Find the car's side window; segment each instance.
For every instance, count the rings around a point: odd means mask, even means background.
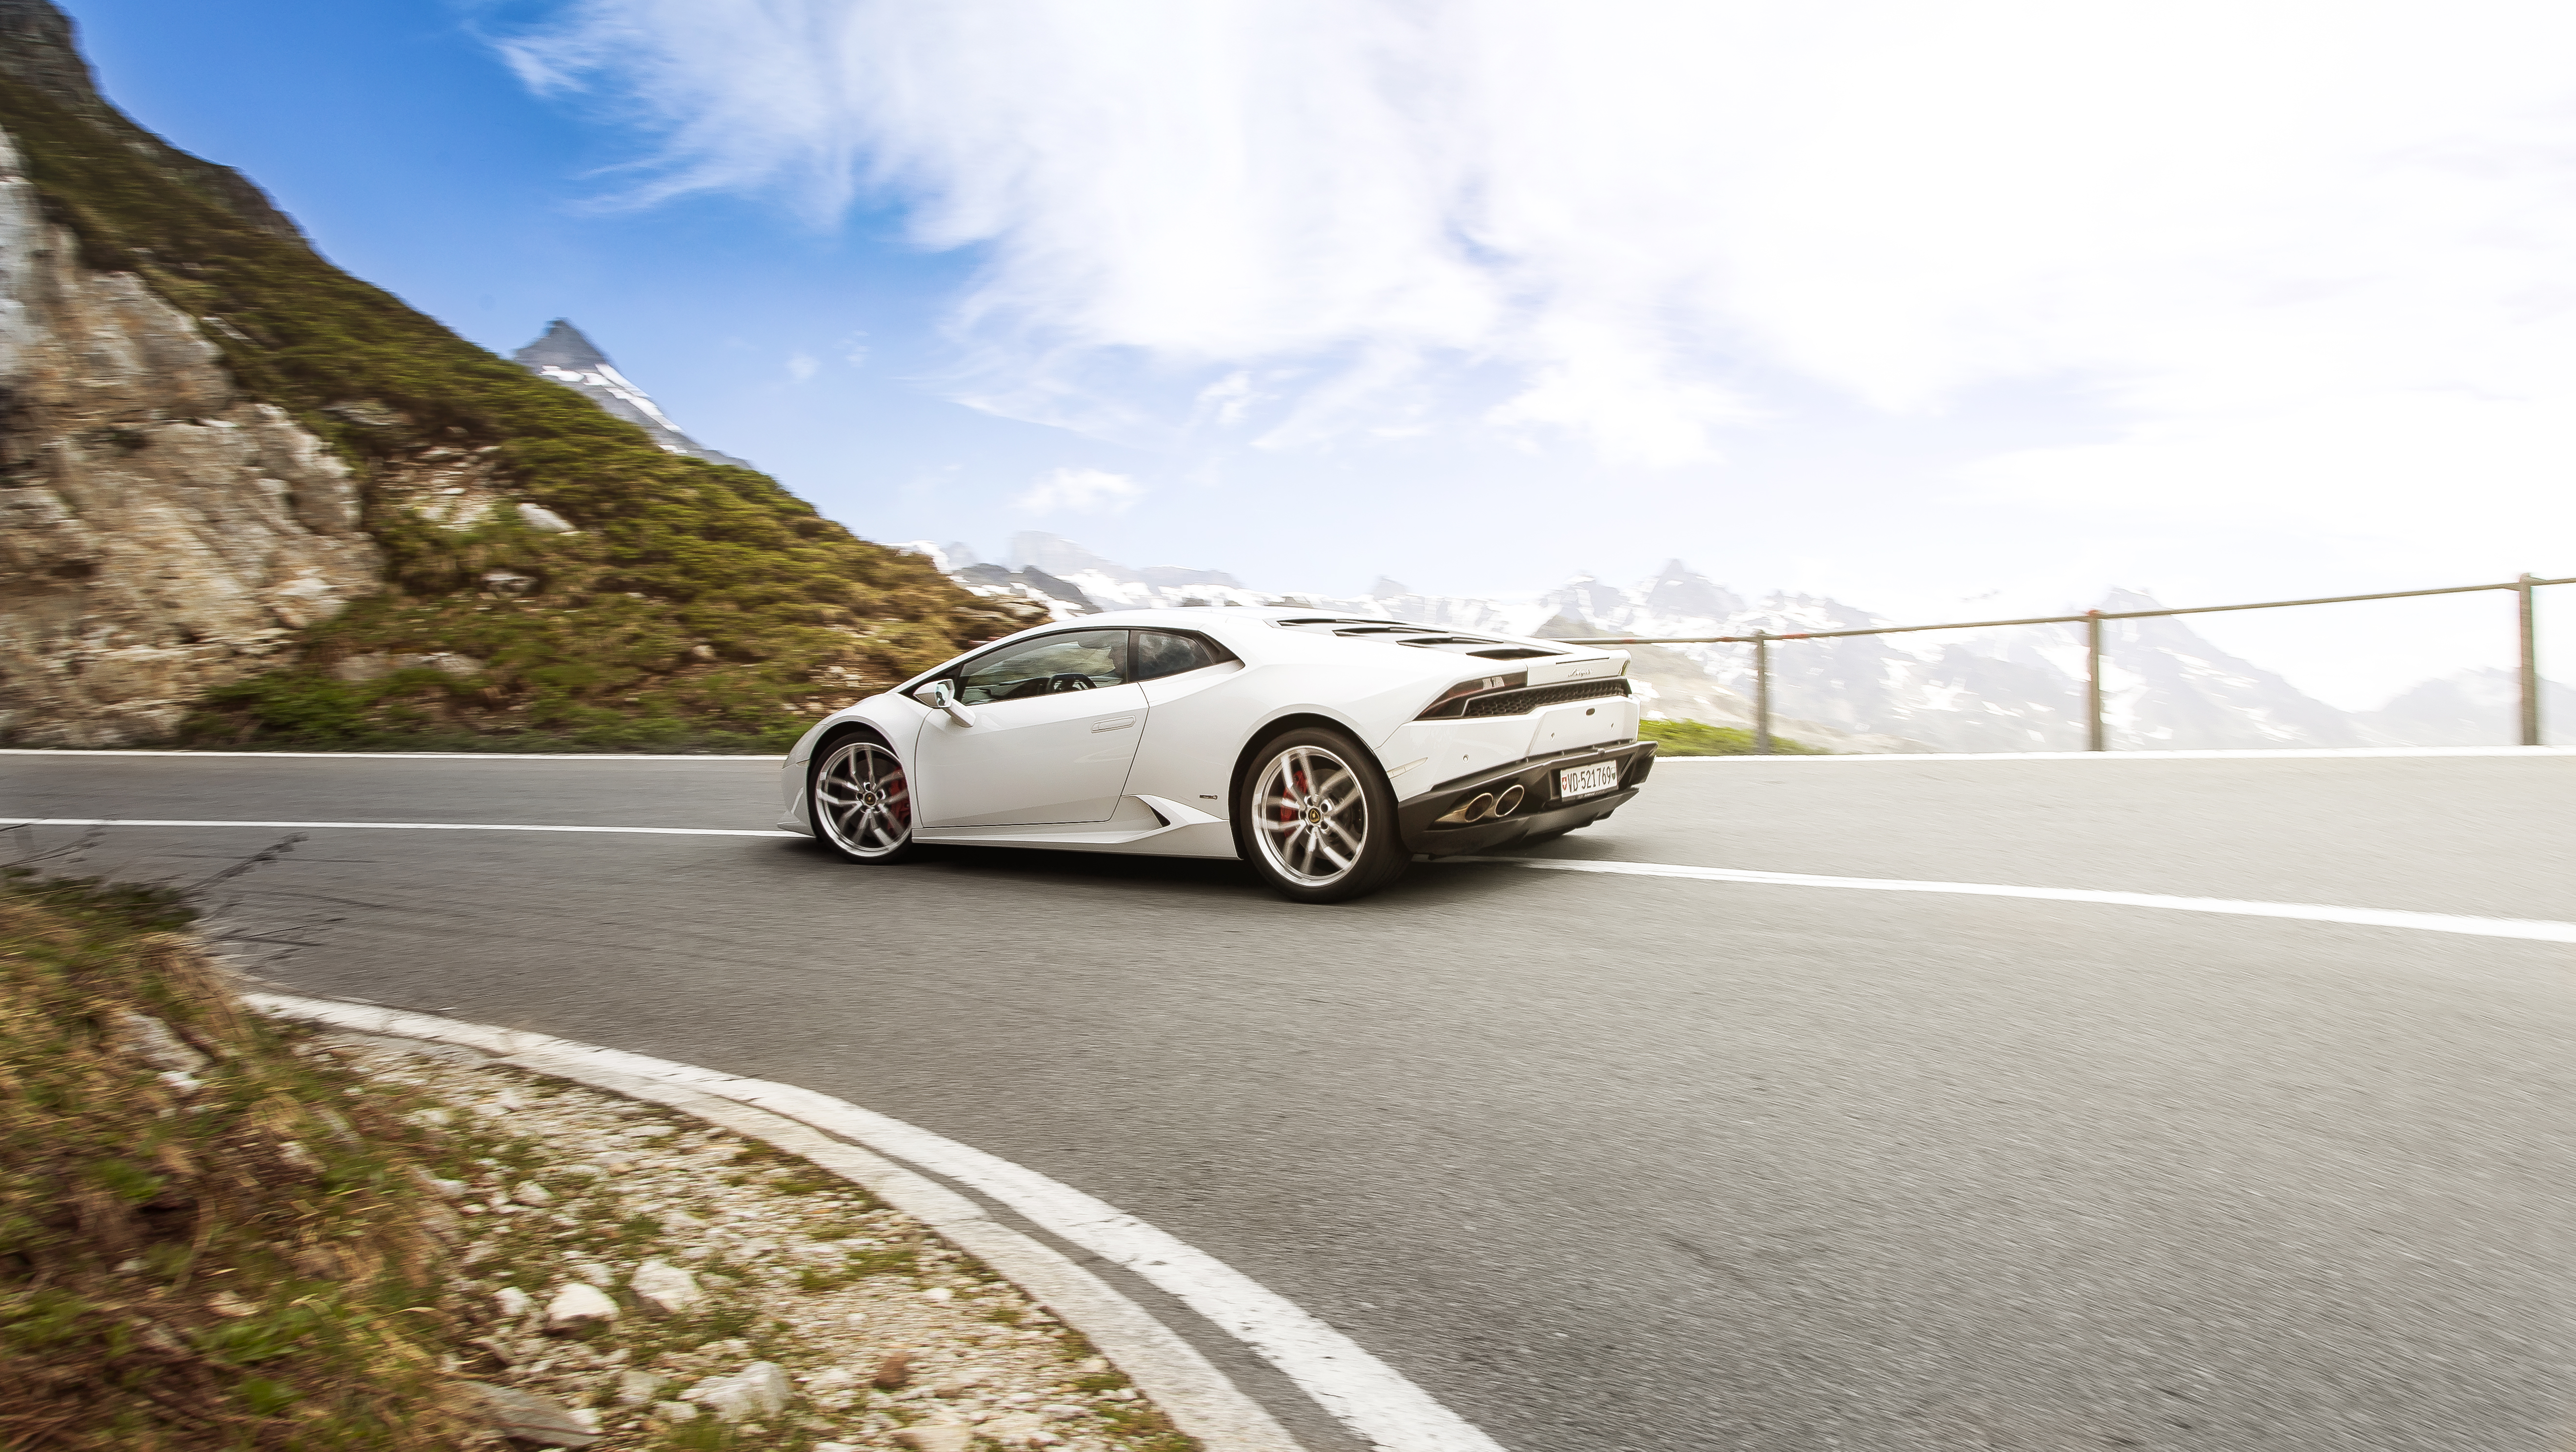
[[[1234,658],[1231,653],[1200,636],[1169,631],[1139,630],[1135,632],[1133,680],[1151,680],[1212,666]]]
[[[959,702],[972,705],[1116,685],[1127,681],[1128,631],[1115,629],[1060,633],[1027,640],[965,663],[955,678]]]

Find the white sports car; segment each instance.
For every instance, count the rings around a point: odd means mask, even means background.
[[[1285,896],[1304,902],[1342,901],[1386,885],[1417,855],[1447,856],[1560,833],[1603,818],[1632,797],[1652,766],[1654,743],[1639,740],[1625,652],[1294,609],[1205,607],[1127,611],[1047,624],[994,642],[825,719],[799,740],[783,768],[784,828],[809,834],[853,862],[896,862],[924,844],[948,843],[1244,859]]]

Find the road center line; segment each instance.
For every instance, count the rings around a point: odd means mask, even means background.
[[[2576,923],[2545,920],[2524,920],[2363,908],[2029,886],[1829,876],[1602,860],[1475,856],[1459,856],[1441,860],[1464,863],[1498,863],[1545,870],[1672,878],[1756,885],[1943,894],[2026,899],[2325,922],[2576,944]]]
[[[1671,878],[1756,885],[1997,897],[2297,920],[2576,944],[2576,923],[2278,902],[2011,885],[1832,876],[1601,860],[1461,855],[1439,861],[1516,866],[1544,870]],[[347,822],[73,818],[0,818],[0,828],[24,826],[492,831],[801,839],[803,834],[783,830],[471,823]]]
[[[435,831],[508,831],[564,833],[801,838],[803,834],[780,830],[626,826],[592,826],[525,824],[318,821],[181,820],[175,819],[0,818],[0,827],[29,826],[408,830]]]
[[[966,1186],[1009,1208],[1062,1240],[1130,1270],[1251,1347],[1369,1444],[1386,1452],[1505,1452],[1497,1443],[1342,1333],[1222,1261],[1098,1199],[1010,1161],[845,1101],[801,1088],[541,1035],[371,1005],[256,993],[245,996],[253,1006],[277,1015],[392,1037],[463,1044],[545,1072],[583,1077],[605,1075],[676,1087],[769,1112]]]

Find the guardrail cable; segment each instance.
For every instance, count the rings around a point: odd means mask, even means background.
[[[2576,584],[2576,577],[2544,578],[2525,573],[2514,581],[2293,600],[2126,611],[2089,610],[2083,614],[1953,623],[1868,627],[1799,632],[1756,631],[1751,634],[1690,637],[1604,637],[1562,638],[1570,645],[1632,645],[1752,644],[1755,648],[1756,753],[1771,754],[1770,649],[1773,642],[1935,631],[2081,623],[2086,627],[2087,665],[2086,707],[2088,751],[2107,751],[2103,708],[2101,623],[2107,621],[2511,590],[2517,594],[2520,694],[2520,745],[2541,746],[2541,718],[2534,593],[2538,587]]]

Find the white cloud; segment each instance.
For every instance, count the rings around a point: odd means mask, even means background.
[[[986,0],[569,0],[551,29],[505,48],[531,86],[594,89],[654,130],[660,163],[640,196],[767,189],[828,220],[872,188],[908,207],[920,242],[981,248],[988,265],[956,315],[981,367],[974,399],[992,409],[1113,432],[1151,418],[1293,448],[1442,422],[1586,443],[1604,459],[1655,468],[1704,460],[1776,398],[1820,387],[1892,414],[1954,409],[1986,387],[2036,382],[2080,391],[2119,426],[2095,447],[2004,459],[1976,476],[1985,489],[2166,489],[2315,510],[2397,498],[2453,442],[2493,456],[2492,487],[2525,498],[2576,470],[2576,441],[2545,421],[2576,407],[2576,71],[2576,9],[2548,4],[2345,0],[1780,4],[1522,0],[1127,0],[1109,5]]]
[[[789,357],[786,364],[788,372],[798,382],[809,381],[819,370],[819,362],[809,353],[798,351]]]
[[[1070,467],[1055,469],[1039,477],[1031,488],[1014,497],[1013,506],[1027,513],[1041,516],[1059,512],[1082,514],[1113,514],[1122,513],[1143,497],[1147,488],[1132,478],[1100,470]]]
[[[1981,499],[2208,529],[2211,533],[2263,533],[2306,541],[2311,549],[2331,541],[2383,571],[2438,584],[2485,579],[2524,568],[2555,569],[2576,535],[2576,415],[2568,399],[2541,401],[2421,388],[2313,400],[2279,408],[2190,414],[2140,426],[2107,443],[2006,452],[1960,471]]]
[[[1238,369],[1200,390],[1196,399],[1199,415],[1222,425],[1232,425],[1242,422],[1251,407],[1263,396],[1254,383],[1251,371]]]

